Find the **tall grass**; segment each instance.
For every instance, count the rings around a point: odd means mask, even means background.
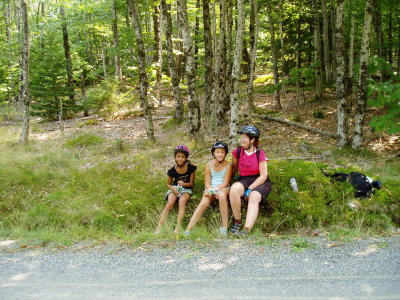
[[[0,145],[0,235],[18,238],[34,238],[46,243],[52,241],[63,243],[85,239],[116,239],[142,242],[149,239],[158,219],[159,213],[165,203],[163,199],[166,188],[166,170],[173,165],[172,150],[177,140],[173,128],[166,131],[168,142],[160,143],[114,141],[98,136],[93,132],[74,134],[56,140],[33,142],[26,148],[10,141],[16,137],[1,129],[2,141]],[[346,204],[353,199],[353,190],[348,183],[331,182],[321,171],[327,165],[306,161],[270,161],[269,166],[273,188],[266,205],[261,209],[255,230],[265,233],[276,231],[297,231],[303,228],[343,228],[378,232],[400,223],[400,211],[399,162],[393,162],[389,165],[377,162],[361,171],[383,182],[383,189],[368,199],[361,200],[362,208],[354,211]],[[187,224],[194,209],[200,200],[204,186],[204,165],[209,158],[208,145],[195,145],[193,162],[198,168],[193,200],[189,202],[184,222]],[[217,204],[206,212],[193,233],[199,235],[212,234],[219,227],[220,219]],[[295,176],[300,192],[293,192],[288,181]],[[354,161],[350,154],[337,154],[338,159]],[[173,227],[174,212],[165,227]],[[172,236],[167,229],[161,237]],[[354,165],[340,171],[355,170]]]

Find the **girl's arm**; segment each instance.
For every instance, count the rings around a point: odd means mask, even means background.
[[[224,179],[223,183],[216,188],[220,189],[218,188],[224,188],[228,186],[229,186],[231,180],[232,172],[232,165],[230,164],[228,164],[226,173]]]
[[[260,161],[259,164],[260,176],[247,188],[252,189],[253,189],[262,184],[265,182],[268,176],[267,164],[266,161]]]
[[[205,189],[207,190],[211,189],[211,172],[210,168],[209,163],[207,163],[205,169],[205,178],[204,176]]]

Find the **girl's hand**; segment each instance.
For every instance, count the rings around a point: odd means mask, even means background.
[[[176,186],[172,186],[174,187],[171,187],[171,189],[176,196],[179,197],[180,195],[180,194]]]
[[[204,196],[209,197],[210,195],[208,191],[209,190],[206,190],[203,192]]]
[[[184,181],[181,180],[177,182],[179,186],[185,187],[184,186]]]

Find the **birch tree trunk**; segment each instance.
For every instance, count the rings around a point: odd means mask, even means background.
[[[226,30],[226,6],[227,4],[225,0],[220,0],[220,31],[218,49],[217,53],[218,57],[215,67],[217,71],[215,78],[215,100],[216,106],[215,110],[216,116],[216,123],[219,127],[225,125],[225,118],[226,112],[225,108],[226,86],[226,65],[227,67],[226,59],[226,41],[227,37]]]
[[[234,34],[232,34],[234,25],[233,24],[234,7],[233,0],[227,0],[226,13],[226,43],[225,66],[225,74],[223,79],[224,81],[224,85],[225,91],[222,91],[222,97],[224,114],[223,115],[224,119],[226,119],[229,111],[230,111],[230,97],[232,89],[232,84],[231,77],[233,66],[232,56],[233,48],[233,43],[232,39]],[[243,51],[243,45],[242,48]]]
[[[355,21],[354,16],[351,11],[350,24],[351,27],[350,32],[349,54],[348,73],[348,74],[346,82],[347,82],[346,87],[346,93],[349,98],[348,101],[349,107],[348,107],[350,112],[352,105],[352,103],[351,98],[353,86],[353,79],[354,59],[354,50],[355,30]]]
[[[146,69],[146,57],[145,46],[143,41],[141,25],[139,17],[137,12],[138,0],[128,0],[128,6],[131,12],[132,23],[135,33],[136,43],[138,54],[138,61],[140,88],[140,96],[141,104],[146,122],[146,133],[149,140],[153,141],[155,140],[153,124],[152,115],[152,108],[149,104],[147,94],[148,85]]]
[[[184,52],[186,56],[186,70],[188,89],[188,106],[189,128],[189,133],[191,138],[197,141],[200,140],[201,116],[199,104],[196,93],[196,73],[194,51],[194,43],[191,35],[190,34],[188,19],[187,8],[187,0],[178,0],[178,13],[179,27],[182,34]]]
[[[335,33],[336,37],[337,68],[336,85],[336,96],[338,100],[337,116],[337,120],[338,148],[343,148],[347,144],[348,136],[348,124],[347,105],[345,81],[346,76],[345,71],[345,57],[344,34],[344,0],[337,0],[336,23]]]
[[[212,90],[214,74],[213,69],[213,40],[211,30],[210,5],[210,0],[203,0],[203,15],[204,31],[205,65],[205,89],[204,112],[205,116],[210,116],[212,111],[212,107],[214,107],[212,96]]]
[[[327,83],[331,81],[332,77],[331,76],[331,70],[330,55],[329,34],[329,23],[328,10],[326,6],[326,0],[322,0],[323,16],[323,35],[324,53],[325,73],[325,78]]]
[[[117,13],[116,0],[113,0],[112,5],[112,25],[113,39],[115,55],[114,54],[115,62],[115,77],[121,80],[122,78],[121,64],[119,50],[119,43],[118,22],[118,18]]]
[[[162,66],[163,62],[162,53],[162,19],[160,11],[160,5],[154,5],[153,22],[154,33],[155,43],[155,60],[157,65],[156,74],[156,97],[159,102],[159,106],[162,106],[162,81],[161,83],[162,75]]]
[[[175,112],[174,117],[177,123],[181,123],[183,119],[183,102],[181,98],[181,93],[179,85],[180,81],[180,77],[178,74],[172,39],[172,18],[170,10],[171,10],[171,5],[167,4],[166,0],[161,0],[160,4],[163,17],[164,17],[165,33],[166,44],[168,55],[168,60],[169,70],[171,78],[172,89],[173,95],[175,102]]]
[[[360,58],[360,69],[358,85],[357,102],[355,118],[355,123],[354,134],[352,143],[352,147],[356,149],[360,148],[362,144],[363,138],[363,129],[365,113],[367,98],[367,81],[368,71],[369,49],[370,37],[373,11],[372,10],[373,5],[372,0],[366,0],[366,6],[364,20],[363,32],[361,45]]]
[[[8,70],[11,70],[12,62],[12,56],[13,58],[12,49],[11,34],[10,30],[11,18],[10,4],[8,0],[4,3],[5,7],[4,11],[5,29],[6,36],[7,54],[8,66]],[[10,72],[10,78],[8,81],[12,90],[14,90],[14,86],[13,83],[14,81],[12,77],[12,72]],[[8,90],[7,91],[6,101],[12,102],[11,99],[12,98],[10,92],[12,91]]]
[[[249,75],[247,85],[247,97],[245,103],[245,118],[246,124],[251,124],[251,115],[254,111],[253,92],[253,87],[255,68],[256,55],[258,34],[258,11],[257,0],[251,0],[250,19],[250,29],[249,27],[250,35],[250,56]]]
[[[20,3],[22,19],[22,31],[23,35],[22,44],[22,54],[21,58],[22,62],[22,70],[21,93],[21,100],[23,104],[23,118],[22,131],[20,137],[20,143],[24,143],[27,144],[29,139],[29,123],[30,119],[29,117],[30,97],[29,74],[30,47],[29,36],[28,12],[27,7],[27,0],[21,0]]]
[[[296,53],[296,69],[298,70],[298,74],[296,78],[296,101],[297,105],[300,105],[300,96],[299,98],[300,90],[300,85],[301,75],[300,75],[301,59],[300,47],[301,39],[301,26],[299,18],[297,21],[296,30],[297,34]]]
[[[70,51],[69,36],[68,31],[67,22],[63,5],[61,5],[60,8],[60,13],[62,22],[63,42],[65,57],[66,62],[67,82],[67,86],[69,90],[69,98],[72,103],[76,102],[75,101],[74,96],[73,76],[72,65],[72,61]]]
[[[277,110],[281,110],[282,108],[280,97],[279,76],[277,62],[277,54],[275,42],[275,24],[271,10],[270,9],[269,7],[268,12],[268,17],[270,25],[271,41],[271,51],[273,64],[274,80],[274,87],[275,105],[275,109]]]
[[[318,9],[317,4],[317,0],[313,0],[313,8],[315,21],[314,30],[314,40],[315,46],[314,44],[315,50],[314,56],[315,70],[315,76],[316,84],[315,99],[318,101],[323,99],[322,75],[321,43],[320,26],[320,21]]]
[[[240,76],[241,62],[243,43],[244,33],[245,17],[244,0],[237,0],[237,26],[236,41],[234,57],[232,71],[232,89],[230,97],[230,114],[231,118],[230,123],[230,144],[234,146],[236,138],[238,128],[239,118],[238,109],[239,111],[239,98],[238,100],[239,87],[238,87]]]

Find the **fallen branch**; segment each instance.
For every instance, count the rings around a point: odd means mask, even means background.
[[[268,116],[264,115],[254,114],[253,116],[257,118],[266,119],[266,120],[279,122],[284,124],[297,127],[313,132],[318,133],[325,136],[333,138],[337,138],[337,135],[332,133],[328,132],[315,128],[299,123],[291,121],[277,117]]]

